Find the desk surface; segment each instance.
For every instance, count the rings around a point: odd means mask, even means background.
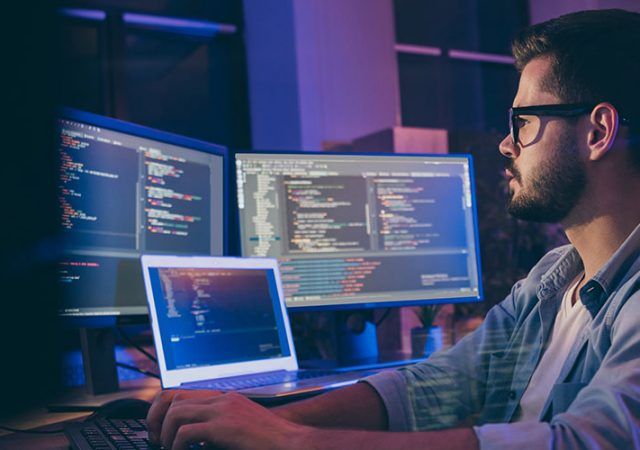
[[[136,398],[151,401],[160,389],[159,379],[142,379],[123,382],[119,391],[115,393],[96,396],[89,396],[80,390],[73,391],[63,396],[59,400],[51,403],[58,405],[66,404],[83,405],[97,405],[121,398]],[[62,428],[64,422],[82,419],[89,415],[91,411],[75,412],[50,412],[46,405],[5,421],[1,424],[13,428],[29,430],[34,429],[43,430],[57,430]],[[62,433],[56,434],[38,434],[12,433],[0,430],[0,449],[47,449],[51,450],[68,449],[69,443]]]

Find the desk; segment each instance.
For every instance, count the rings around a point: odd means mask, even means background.
[[[148,401],[152,401],[155,396],[160,390],[160,382],[156,379],[148,378],[123,382],[119,391],[115,393],[96,396],[87,396],[82,390],[75,390],[61,397],[58,402],[55,401],[51,404],[71,402],[86,405],[97,404],[102,404],[121,398],[136,398]],[[33,410],[3,422],[2,425],[20,429],[56,430],[61,428],[65,422],[83,419],[89,415],[91,411],[77,412],[50,412],[46,404]],[[62,433],[58,434],[38,434],[12,433],[0,430],[0,450],[11,449],[42,449],[55,450],[68,449],[69,443]]]

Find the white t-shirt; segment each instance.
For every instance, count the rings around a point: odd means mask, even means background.
[[[523,395],[520,402],[520,414],[513,422],[538,421],[540,414],[550,392],[557,379],[569,353],[579,334],[590,321],[591,317],[584,305],[579,299],[572,306],[572,300],[576,287],[583,278],[581,273],[565,292],[550,335],[548,345],[533,374],[528,386]]]

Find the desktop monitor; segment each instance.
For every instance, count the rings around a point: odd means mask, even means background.
[[[240,247],[243,256],[260,257],[275,257],[279,260],[287,306],[296,309],[346,309],[480,301],[482,297],[477,218],[474,190],[472,158],[468,155],[428,155],[238,152],[235,156],[235,164]]]
[[[64,256],[60,264],[63,301],[59,313],[94,327],[108,325],[117,317],[145,317],[148,311],[140,262],[140,254],[156,254],[223,255],[225,251],[225,175],[226,151],[223,147],[109,118],[66,108],[59,114],[56,133],[60,161],[59,190],[64,246]]]

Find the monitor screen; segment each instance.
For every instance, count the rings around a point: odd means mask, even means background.
[[[465,155],[433,155],[298,153],[239,153],[235,156],[241,251],[243,256],[275,257],[279,260],[287,306],[291,308],[339,309],[482,300],[477,224],[471,156]]]
[[[58,148],[60,161],[59,192],[64,243],[64,256],[60,264],[60,279],[64,292],[60,314],[67,316],[101,316],[144,315],[148,312],[139,257],[143,254],[223,255],[224,251],[225,217],[225,182],[224,173],[226,150],[222,147],[100,116],[72,110],[63,110],[57,121]]]

